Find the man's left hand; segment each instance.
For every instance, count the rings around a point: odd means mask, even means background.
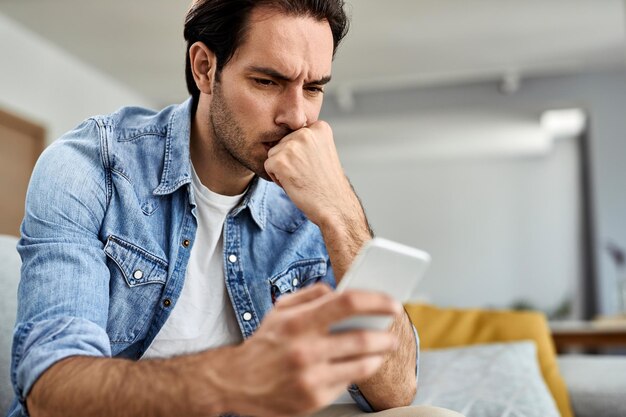
[[[350,184],[345,175],[337,154],[331,127],[325,121],[318,121],[307,127],[304,127],[287,135],[275,146],[269,150],[265,166],[266,171],[274,181],[283,188],[293,202],[311,221],[320,226],[327,221],[333,220],[339,217],[358,218],[362,217],[360,204]]]

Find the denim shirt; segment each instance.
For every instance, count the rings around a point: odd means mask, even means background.
[[[25,398],[39,376],[52,365],[62,359],[74,355],[139,359],[167,320],[182,290],[186,269],[196,233],[195,202],[191,184],[189,145],[192,102],[188,101],[180,105],[168,107],[159,112],[135,107],[123,108],[110,115],[90,118],[47,148],[37,163],[29,187],[18,249],[23,262],[18,298],[18,316],[14,334],[11,378],[17,397],[8,416],[26,416]],[[281,188],[260,178],[255,178],[238,206],[229,213],[224,224],[224,270],[226,286],[244,339],[251,336],[278,297],[317,282],[335,285],[334,275],[320,230],[293,204]],[[373,411],[355,385],[348,391],[364,411]]]

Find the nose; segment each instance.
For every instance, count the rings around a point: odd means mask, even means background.
[[[276,124],[282,127],[286,127],[292,131],[298,130],[307,124],[307,116],[305,106],[305,100],[303,96],[303,92],[301,88],[290,88],[283,93],[278,99],[277,110],[275,120]]]

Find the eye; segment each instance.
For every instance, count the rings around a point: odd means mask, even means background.
[[[305,89],[308,92],[312,95],[324,94],[324,88],[319,86],[306,86]]]
[[[275,85],[277,84],[273,81],[269,79],[257,78],[255,78],[253,79],[255,83],[261,86],[270,86]]]

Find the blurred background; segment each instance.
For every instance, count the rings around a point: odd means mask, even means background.
[[[412,298],[447,306],[537,308],[556,318],[590,318],[598,314],[613,315],[626,311],[626,8],[623,0],[349,0],[352,28],[334,63],[333,80],[326,93],[322,117],[331,123],[344,167],[362,199],[376,234],[429,251],[434,258],[430,272]],[[17,234],[26,186],[34,161],[43,148],[89,115],[113,112],[122,105],[140,105],[156,109],[185,100],[183,21],[189,0],[146,0],[97,2],[90,0],[0,0],[0,233]]]

